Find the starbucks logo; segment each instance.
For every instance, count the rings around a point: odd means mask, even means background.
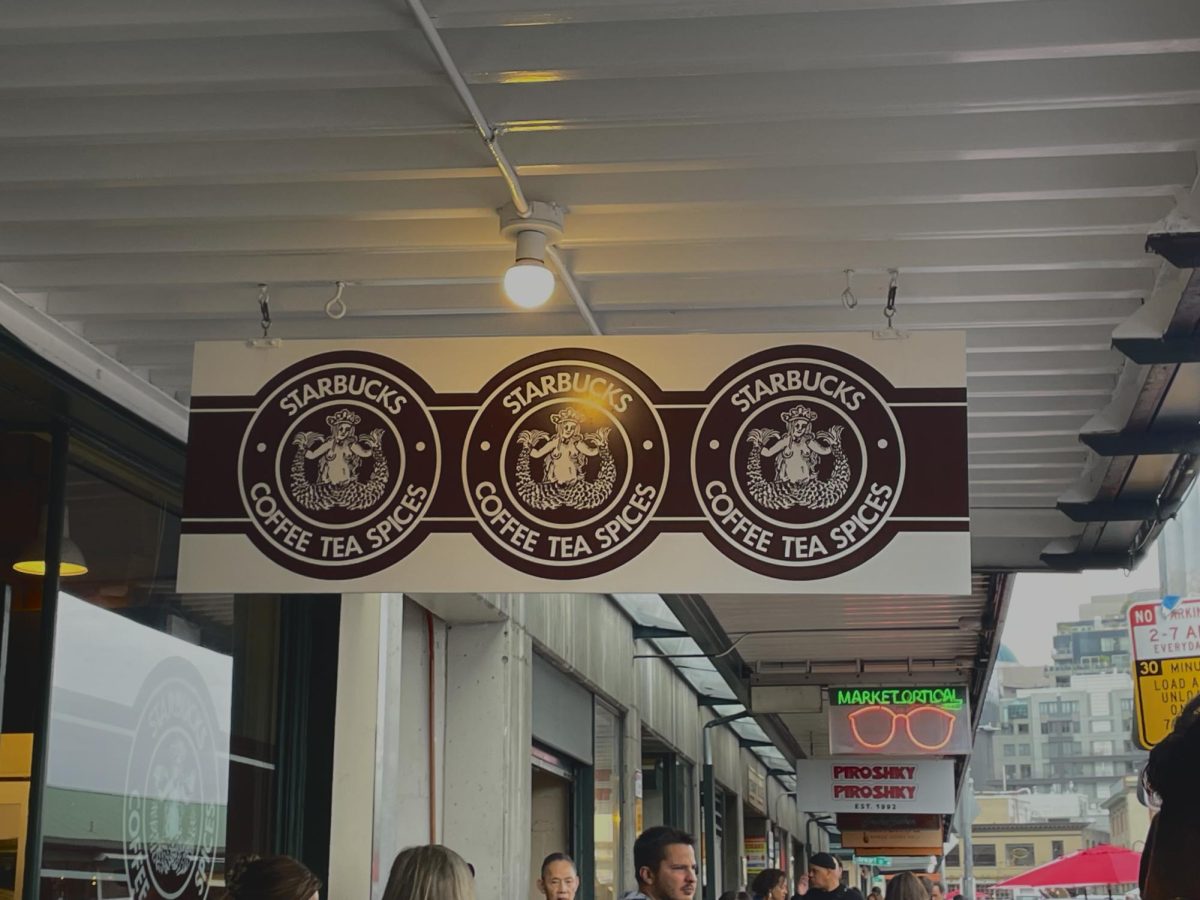
[[[440,469],[439,444],[433,421],[413,385],[416,381],[402,366],[387,358],[364,353],[334,354],[317,357],[282,375],[261,392],[257,410],[244,434],[239,455],[239,485],[242,501],[254,527],[251,537],[263,552],[281,564],[321,578],[342,579],[382,570],[407,554],[416,544],[415,530],[429,507]]]
[[[134,897],[203,898],[207,895],[215,863],[220,815],[224,814],[220,778],[224,747],[220,747],[215,714],[201,675],[192,665],[177,657],[159,665],[147,679],[143,692],[127,770],[124,809],[124,857],[129,888]]]
[[[658,414],[637,382],[640,373],[604,354],[579,350],[566,357],[522,362],[500,376],[469,427],[463,450],[463,479],[468,500],[491,553],[525,571],[551,578],[584,577],[617,567],[644,547],[652,536],[646,529],[665,492],[668,452],[666,434]]]
[[[884,547],[895,532],[888,522],[899,498],[904,479],[904,444],[900,428],[882,393],[888,389],[881,376],[836,351],[793,347],[761,353],[722,376],[701,418],[692,451],[695,490],[718,546],[730,557],[765,575],[796,580],[827,577],[861,564]]]

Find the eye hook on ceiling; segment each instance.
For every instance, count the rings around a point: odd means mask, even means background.
[[[906,339],[908,334],[895,328],[894,319],[896,312],[896,305],[898,290],[898,269],[888,268],[889,282],[886,301],[884,307],[884,315],[886,322],[886,327],[873,333],[876,339],[885,340]]]
[[[895,315],[896,303],[896,298],[898,290],[898,269],[889,269],[888,271],[890,276],[886,302],[884,310],[884,314],[887,321],[887,327],[894,330],[893,320]]]
[[[324,306],[325,313],[330,319],[339,320],[347,314],[349,308],[342,298],[346,284],[342,280],[335,283],[336,291],[334,295]]]
[[[266,341],[269,337],[269,332],[272,322],[270,308],[270,294],[269,285],[261,282],[258,286],[259,290],[257,301],[260,312],[260,323],[262,330],[262,339]]]
[[[855,270],[851,268],[843,269],[845,277],[845,288],[841,294],[841,301],[846,310],[851,310],[858,306],[858,300],[852,289],[852,279]]]

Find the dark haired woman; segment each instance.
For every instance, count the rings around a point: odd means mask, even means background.
[[[750,885],[751,893],[754,900],[788,900],[788,885],[786,872],[772,867],[761,871],[755,876]]]
[[[255,856],[243,856],[234,861],[225,872],[225,896],[231,900],[319,900],[319,893],[322,887],[320,880],[300,862],[288,856],[259,857]]]
[[[1144,786],[1161,799],[1161,810],[1151,822],[1142,856],[1139,883],[1142,900],[1200,900],[1200,878],[1196,871],[1196,861],[1200,856],[1200,694],[1185,706],[1177,718],[1170,734],[1151,751],[1143,776]]]

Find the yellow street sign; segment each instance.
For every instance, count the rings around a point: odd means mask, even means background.
[[[1142,748],[1149,750],[1168,735],[1178,713],[1187,702],[1200,693],[1200,598],[1179,599],[1170,605],[1155,602],[1133,604],[1129,609],[1135,702],[1135,739]]]

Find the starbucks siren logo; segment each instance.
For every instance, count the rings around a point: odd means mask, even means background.
[[[469,428],[464,445],[463,468],[464,488],[483,534],[483,543],[496,557],[527,572],[551,578],[586,577],[614,568],[641,551],[652,535],[645,530],[661,500],[666,483],[667,443],[662,421],[637,381],[640,373],[623,373],[617,366],[632,368],[601,353],[574,349],[568,358],[518,363],[500,377]]]
[[[844,426],[834,425],[827,431],[813,432],[813,423],[819,415],[807,406],[800,404],[780,414],[785,430],[783,435],[771,428],[757,428],[749,433],[748,439],[753,446],[745,472],[750,494],[757,504],[767,509],[788,509],[796,506],[813,509],[825,509],[839,502],[846,492],[851,473],[841,442]],[[819,472],[822,457],[833,456],[833,471],[823,479]],[[774,461],[774,477],[769,480],[763,478],[761,469],[764,458]]]
[[[829,577],[861,564],[884,548],[896,531],[889,523],[904,482],[904,444],[899,425],[881,391],[891,390],[879,374],[844,354],[812,347],[784,347],[758,354],[723,374],[697,428],[692,457],[694,486],[718,547],[732,559],[764,575],[790,580]]]
[[[156,668],[146,680],[127,768],[123,828],[125,865],[130,892],[134,898],[203,898],[207,895],[215,863],[220,815],[224,814],[220,782],[220,768],[223,762],[214,712],[202,675],[184,660],[175,657]]]
[[[296,447],[291,468],[290,494],[298,504],[308,510],[328,510],[334,508],[354,510],[368,509],[377,504],[387,487],[390,475],[387,454],[383,447],[384,429],[375,427],[369,435],[358,437],[354,429],[363,419],[348,409],[344,408],[325,418],[330,433],[298,432],[291,440]],[[311,460],[318,460],[318,478],[310,482],[306,462]],[[370,475],[364,484],[360,479],[359,472],[365,459],[370,462]]]
[[[283,373],[261,390],[258,408],[243,437],[239,459],[241,497],[253,526],[250,537],[268,557],[284,566],[315,577],[343,580],[383,570],[410,552],[420,537],[414,532],[429,507],[440,469],[439,443],[432,418],[412,385],[417,381],[404,367],[388,358],[360,352],[334,353],[317,356]]]
[[[616,476],[614,458],[607,444],[611,427],[601,427],[590,433],[584,433],[580,430],[586,418],[574,407],[567,406],[548,417],[555,431],[553,437],[541,430],[524,430],[516,437],[521,449],[517,462],[516,479],[519,498],[527,505],[536,510],[556,509],[562,507],[579,510],[591,509],[600,505],[611,495]],[[534,482],[529,471],[533,460],[542,461],[542,480]],[[598,476],[589,482],[586,472],[590,458],[597,458]]]

